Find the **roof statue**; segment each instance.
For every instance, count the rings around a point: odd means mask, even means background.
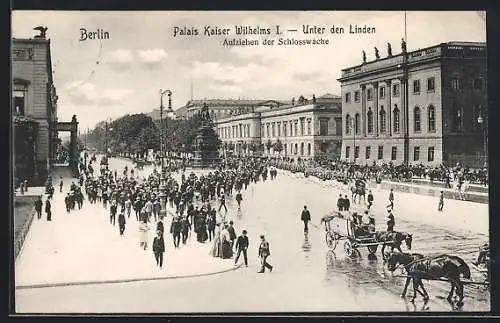
[[[401,42],[401,48],[403,53],[406,53],[407,49],[407,45],[405,40],[402,37]]]
[[[375,54],[376,59],[379,59],[380,57],[379,52],[376,46],[375,48],[374,46]]]
[[[364,51],[362,51],[363,63],[366,63],[366,52]]]
[[[40,34],[35,36],[34,38],[45,39],[46,37],[46,32],[48,28],[44,26],[38,26],[32,29],[40,32]]]
[[[211,120],[207,104],[205,103],[204,103],[202,108],[200,112],[201,113],[201,117],[203,121],[211,121]]]
[[[391,44],[389,43],[387,43],[387,54],[390,58],[392,55],[392,51]]]

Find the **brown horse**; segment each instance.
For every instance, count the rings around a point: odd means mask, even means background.
[[[394,249],[396,249],[400,252],[402,252],[401,247],[402,242],[404,241],[409,251],[412,247],[412,234],[404,232],[377,231],[375,234],[375,238],[377,242],[381,242],[382,246],[381,251],[384,262],[386,261],[385,248],[387,246],[391,247],[391,252],[394,252]]]
[[[394,272],[398,265],[402,265],[405,269],[409,277],[405,285],[402,296],[404,296],[410,277],[413,281],[414,292],[413,299],[414,301],[418,287],[422,287],[423,294],[419,291],[426,301],[429,297],[423,286],[422,279],[433,280],[438,280],[445,277],[451,284],[451,289],[447,299],[451,304],[455,289],[459,299],[456,304],[459,307],[463,305],[463,283],[460,279],[461,274],[465,279],[470,279],[471,275],[470,269],[463,259],[457,256],[453,256],[444,254],[430,257],[425,257],[420,254],[412,254],[406,253],[394,252],[389,255],[387,261],[389,271]]]

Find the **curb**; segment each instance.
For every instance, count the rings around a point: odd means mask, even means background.
[[[88,285],[108,284],[125,283],[144,281],[164,280],[173,279],[191,278],[208,276],[218,274],[229,272],[240,268],[243,264],[239,264],[238,266],[227,269],[217,271],[208,273],[191,274],[171,276],[156,277],[138,278],[121,279],[113,280],[91,281],[76,282],[72,282],[50,283],[42,284],[20,285],[15,287],[17,291],[17,289],[32,289],[39,288],[62,287]]]

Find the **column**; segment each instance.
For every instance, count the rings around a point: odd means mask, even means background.
[[[387,80],[385,81],[387,88],[386,94],[387,96],[387,101],[388,109],[386,109],[387,113],[386,118],[386,130],[389,136],[392,136],[392,87],[391,80]]]
[[[362,85],[361,86],[361,94],[362,110],[360,116],[360,125],[362,128],[361,134],[365,137],[366,137],[366,104],[367,100],[366,91],[366,85],[364,84]],[[354,119],[354,132],[356,129],[356,123]]]
[[[373,111],[374,115],[373,124],[374,128],[373,129],[375,136],[378,136],[379,134],[378,119],[379,121],[378,114],[379,109],[378,106],[379,102],[378,101],[378,92],[379,88],[378,86],[378,82],[375,82],[371,85],[373,85],[373,90],[374,94],[373,95],[373,106],[374,104]]]

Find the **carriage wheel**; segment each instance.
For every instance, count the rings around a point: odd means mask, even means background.
[[[327,232],[325,237],[327,246],[331,249],[334,251],[338,243],[338,238],[336,234],[331,232]]]
[[[378,245],[373,245],[371,246],[367,246],[367,248],[370,254],[373,254],[371,255],[375,254],[378,248]]]
[[[351,242],[348,240],[346,240],[344,244],[344,251],[346,255],[350,257],[353,256],[354,253],[354,249]]]

